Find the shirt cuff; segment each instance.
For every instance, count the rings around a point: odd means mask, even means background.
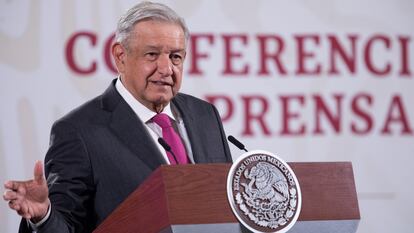
[[[31,228],[31,229],[35,231],[38,230],[39,227],[49,219],[51,212],[51,204],[49,204],[47,213],[45,217],[40,221],[36,223],[31,222],[33,221],[27,220],[27,221]]]

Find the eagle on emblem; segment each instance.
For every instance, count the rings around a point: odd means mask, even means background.
[[[265,162],[259,162],[256,166],[252,167],[250,171],[245,170],[244,175],[246,179],[250,179],[249,184],[241,183],[245,188],[245,193],[252,199],[268,200],[271,203],[278,203],[287,201],[289,197],[289,189],[287,180],[280,170],[273,165]]]

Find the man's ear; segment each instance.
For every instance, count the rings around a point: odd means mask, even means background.
[[[125,65],[126,49],[118,42],[117,42],[112,45],[112,55],[114,59],[115,63],[116,66],[119,73],[123,73],[125,69]]]

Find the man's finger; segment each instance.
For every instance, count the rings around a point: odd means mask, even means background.
[[[34,169],[34,178],[35,182],[40,183],[42,183],[44,179],[43,166],[42,162],[38,160],[39,161],[36,161]]]
[[[3,194],[3,198],[5,201],[9,201],[17,199],[17,193],[13,191],[7,190],[9,191],[5,191]]]
[[[7,189],[12,189],[13,185],[13,181],[9,181],[11,180],[7,181],[4,183],[4,187]]]
[[[19,190],[17,189],[25,182],[15,181],[7,181],[4,186],[5,188],[15,191]]]
[[[15,201],[11,201],[10,200],[9,205],[10,208],[15,210],[18,211],[20,210],[20,205],[14,202]]]

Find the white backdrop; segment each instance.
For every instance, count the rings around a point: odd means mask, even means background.
[[[414,204],[412,200],[414,189],[411,183],[414,146],[414,29],[412,25],[414,2],[405,0],[291,1],[237,0],[225,1],[208,0],[180,1],[164,1],[185,18],[193,36],[185,67],[185,77],[182,91],[214,102],[222,115],[226,132],[240,139],[250,149],[264,149],[279,155],[287,161],[352,161],[354,170],[361,215],[359,233],[411,232]],[[35,160],[42,159],[47,151],[50,127],[55,120],[73,108],[102,92],[116,75],[111,70],[110,60],[105,57],[105,47],[111,37],[119,15],[136,2],[134,1],[59,1],[2,0],[0,4],[0,92],[1,110],[0,133],[0,181],[31,178]],[[7,203],[0,202],[0,224],[3,232],[17,232],[19,217],[7,208]],[[240,152],[232,147],[233,158],[237,158]]]

